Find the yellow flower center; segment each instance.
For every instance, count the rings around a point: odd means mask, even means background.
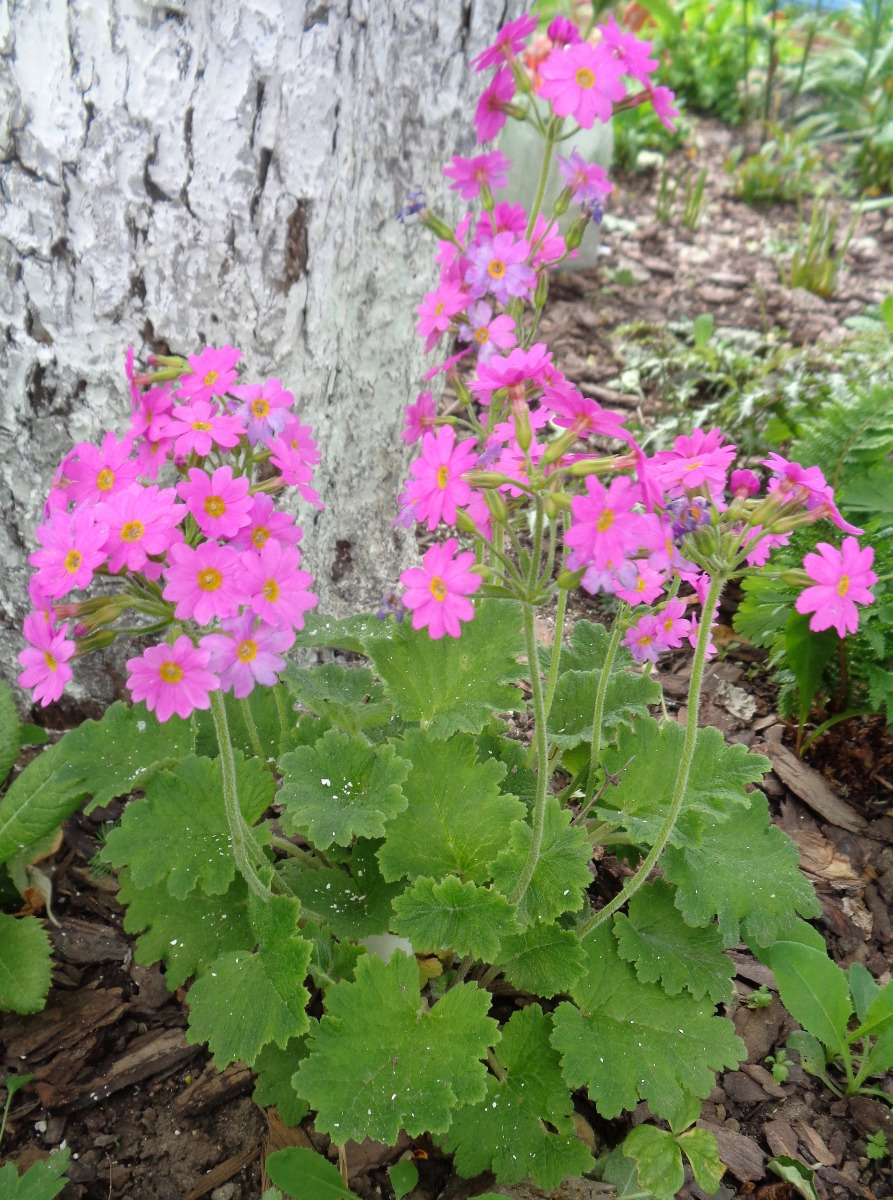
[[[262,526],[258,526],[253,531],[251,535],[252,544],[259,549],[263,547],[270,535],[269,530]]]
[[[218,372],[214,370],[210,370],[204,378],[204,386],[211,387],[218,381]]]
[[[73,549],[66,554],[64,561],[65,570],[70,574],[76,573],[79,568],[83,558],[82,554],[79,550]]]
[[[673,618],[669,617],[663,621],[663,627],[667,633],[672,632]]]
[[[168,659],[160,665],[159,674],[162,681],[169,684],[174,684],[180,682],[183,677],[183,671],[181,666],[177,663]]]
[[[44,654],[45,663],[48,668],[53,671],[57,670],[58,666],[57,660],[55,658],[49,651],[45,651]]]
[[[653,639],[652,635],[646,634],[641,634],[637,640],[639,645],[645,647],[651,644]]]
[[[207,515],[213,518],[217,518],[223,515],[226,511],[226,507],[221,497],[217,496],[207,496],[204,503],[204,508]]]
[[[642,592],[645,590],[646,584],[645,580],[642,576],[638,576],[636,582],[634,590],[636,592]]]
[[[846,595],[850,586],[850,579],[848,575],[844,574],[839,579],[836,585],[837,594],[842,597]]]
[[[429,583],[429,590],[431,594],[437,601],[442,602],[446,599],[447,593],[447,588],[443,581],[440,577],[434,576]]]
[[[589,68],[585,67],[580,67],[575,74],[575,81],[580,88],[587,90],[591,89],[595,83],[595,76],[593,71]]]
[[[703,464],[702,460],[697,460],[693,462],[686,463],[683,470],[687,471],[691,471],[700,468]]]
[[[110,491],[114,485],[115,477],[114,472],[107,468],[99,472],[96,483],[98,489],[105,492]]]
[[[500,279],[504,277],[506,273],[506,266],[504,261],[497,259],[492,259],[488,265],[488,272],[491,278],[496,279]]]
[[[270,602],[274,602],[279,598],[280,590],[276,580],[271,578],[265,582],[262,589],[262,593],[265,599]]]
[[[191,426],[196,431],[209,431],[212,429],[212,425],[208,422],[200,421],[194,421]]]
[[[443,312],[444,308],[444,303],[441,299],[435,306],[434,315],[439,315]]]
[[[478,344],[482,345],[488,342],[490,338],[489,330],[486,326],[482,326],[475,331],[474,337]]]
[[[253,417],[260,419],[266,418],[270,412],[270,406],[268,401],[262,398],[258,398],[253,401],[250,406],[250,411]]]
[[[237,656],[240,661],[246,663],[250,662],[256,657],[258,648],[256,642],[251,639],[246,639],[239,644],[237,651]]]
[[[222,576],[218,570],[208,567],[199,572],[197,581],[200,589],[206,591],[213,591],[218,590],[222,583]]]
[[[614,522],[614,514],[613,510],[604,510],[597,520],[596,529],[600,532],[604,532],[611,528]]]
[[[443,465],[438,468],[436,477],[438,488],[441,490],[445,489],[449,481],[449,469],[447,465]]]
[[[134,520],[125,523],[122,527],[120,535],[122,540],[131,543],[139,541],[145,532],[145,528],[142,522],[138,520]]]

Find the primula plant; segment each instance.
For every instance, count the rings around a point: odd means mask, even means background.
[[[528,121],[543,135],[543,169],[531,208],[495,202],[508,165],[498,150],[452,160],[445,173],[473,208],[453,228],[414,194],[406,208],[437,233],[440,281],[419,307],[418,331],[430,352],[452,336],[461,346],[444,364],[459,401],[445,414],[426,391],[407,410],[404,442],[417,447],[397,521],[447,535],[404,574],[377,617],[318,618],[297,545],[301,530],[273,503],[290,485],[311,501],[316,448],[279,381],[239,384],[232,347],[152,361],[145,375],[131,375],[133,415],[125,436],[76,447],[61,466],[39,531],[21,680],[43,704],[59,697],[75,657],[124,635],[158,639],[127,662],[133,706],[113,705],[101,722],[85,722],[17,777],[0,808],[0,861],[20,854],[87,795],[92,806],[141,787],[104,843],[140,961],[163,961],[170,986],[189,985],[190,1041],[207,1042],[218,1068],[242,1059],[257,1071],[256,1098],[295,1124],[307,1114],[336,1143],[432,1134],[466,1177],[491,1169],[502,1184],[530,1176],[545,1189],[593,1167],[591,1151],[575,1136],[573,1092],[583,1091],[606,1119],[644,1102],[670,1129],[639,1130],[601,1168],[668,1198],[681,1186],[686,1158],[703,1188],[714,1192],[722,1172],[713,1137],[693,1124],[719,1070],[737,1066],[746,1049],[716,1006],[733,998],[732,964],[722,950],[744,937],[765,948],[820,911],[792,844],[771,822],[758,783],[769,763],[697,721],[716,608],[727,580],[770,571],[766,559],[790,531],[823,519],[842,525],[831,491],[801,466],[773,456],[763,478],[734,467],[736,452],[718,428],[678,437],[673,448],[647,457],[615,414],[574,389],[536,333],[551,270],[571,255],[612,184],[576,154],[558,161],[567,184],[550,213],[541,211],[548,165],[565,136],[646,100],[669,122],[673,96],[651,84],[650,46],[608,22],[585,39],[563,18],[532,42],[533,17],[508,24],[472,67],[493,73],[476,112],[479,140],[493,139],[507,118]],[[871,596],[871,555],[854,541],[803,572],[802,609],[850,623]],[[652,670],[661,653],[690,645],[693,655],[686,723],[667,718]],[[612,626],[579,620],[567,645],[562,630],[572,588],[612,597]],[[286,666],[291,645],[350,651],[369,665]],[[595,866],[610,847],[631,867],[619,893]],[[554,603],[557,627],[551,649],[537,643],[535,613]],[[511,736],[507,715],[532,710],[531,744]],[[557,215],[577,207],[567,238],[558,233]]]

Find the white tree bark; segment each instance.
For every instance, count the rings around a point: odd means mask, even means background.
[[[130,406],[122,369],[126,348],[184,353],[229,342],[245,351],[246,379],[279,376],[300,398],[324,453],[316,480],[328,510],[319,516],[303,510],[306,556],[328,612],[370,603],[397,573],[409,550],[390,526],[406,461],[399,439],[403,406],[414,394],[422,362],[412,326],[421,293],[435,282],[430,247],[393,219],[408,187],[419,184],[438,203],[446,201],[441,166],[452,153],[471,150],[471,117],[482,80],[469,78],[467,62],[521,6],[517,0],[7,0],[0,12],[0,308],[5,329],[0,360],[0,667],[11,682],[18,671],[19,625],[27,610],[27,555],[54,467],[73,442],[124,429]],[[94,670],[87,675],[87,693],[100,702],[114,693],[109,678]]]

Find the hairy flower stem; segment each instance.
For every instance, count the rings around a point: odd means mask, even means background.
[[[531,239],[536,220],[541,210],[550,169],[552,162],[552,153],[556,136],[559,131],[561,122],[553,118],[549,123],[546,132],[543,159],[537,191],[533,206],[531,209],[526,234],[527,242]]]
[[[251,854],[260,857],[261,851],[246,823],[239,807],[236,777],[236,765],[230,736],[223,695],[220,691],[212,691],[209,697],[221,759],[222,785],[224,804],[236,865],[253,895],[265,901],[272,899],[273,893],[258,876]]]
[[[577,928],[577,935],[581,940],[606,921],[641,888],[666,847],[681,812],[686,792],[697,740],[700,694],[713,620],[726,577],[716,573],[711,579],[709,591],[703,608],[694,657],[688,699],[688,711],[684,742],[671,804],[655,842],[637,870],[614,899]]]
[[[262,762],[266,762],[266,757],[263,751],[257,727],[253,717],[247,697],[239,699],[239,704],[248,733],[252,748],[257,759]]]
[[[526,864],[518,881],[508,898],[509,902],[513,907],[518,905],[526,892],[536,868],[542,843],[550,770],[547,731],[547,722],[540,676],[534,622],[535,606],[525,601],[522,606],[526,650],[530,674],[535,721],[535,741],[537,761],[537,785],[533,816],[532,834]]]
[[[593,717],[593,728],[589,768],[583,802],[583,808],[588,810],[595,791],[596,774],[601,751],[602,739],[602,726],[606,696],[613,666],[623,630],[624,622],[629,606],[623,602],[615,616],[596,695]]]
[[[283,692],[283,685],[280,683],[276,683],[273,688],[282,734],[288,733],[290,727]]]
[[[559,592],[555,622],[555,627],[550,667],[544,704],[545,717],[548,718],[557,683],[562,643],[564,619],[566,610],[568,594],[567,589],[561,588]]]

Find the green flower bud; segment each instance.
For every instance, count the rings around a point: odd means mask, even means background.
[[[564,590],[569,590],[578,587],[587,568],[582,568],[575,573],[565,568],[560,571],[557,577],[557,586]]]

